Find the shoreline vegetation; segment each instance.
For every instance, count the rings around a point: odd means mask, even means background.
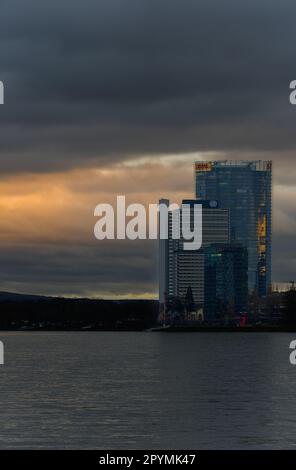
[[[5,331],[99,331],[141,331],[157,325],[158,309],[158,301],[154,300],[110,300],[79,298],[48,297],[0,292],[0,330]]]
[[[254,321],[239,327],[233,320],[226,323],[212,324],[196,322],[179,322],[163,325],[158,322],[159,310],[159,300],[111,300],[80,298],[51,297],[0,292],[0,331],[140,331],[163,332],[296,332],[296,292],[294,288],[284,293],[281,315],[275,323],[271,321]]]

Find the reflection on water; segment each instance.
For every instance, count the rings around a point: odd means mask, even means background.
[[[296,367],[289,364],[289,345],[293,335],[281,333],[172,333],[168,334],[150,333],[89,332],[85,333],[0,333],[0,338],[5,344],[5,365],[0,367],[1,382],[0,393],[0,448],[41,448],[150,449],[224,449],[271,449],[296,448],[296,410],[295,403]]]

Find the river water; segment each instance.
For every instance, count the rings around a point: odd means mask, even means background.
[[[134,332],[49,332],[0,332],[0,338],[5,344],[5,364],[0,367],[1,384],[0,389],[0,449],[275,449],[296,449],[296,367],[289,363],[289,343],[295,336],[283,333],[168,333]]]

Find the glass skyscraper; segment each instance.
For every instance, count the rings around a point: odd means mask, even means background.
[[[248,307],[248,277],[247,273],[248,267],[248,257],[247,248],[233,242],[232,244],[212,244],[204,249],[204,317],[206,321],[222,321],[234,319],[242,314],[246,314]]]
[[[195,163],[196,198],[203,200],[217,200],[220,208],[229,209],[230,217],[230,241],[239,243],[248,249],[248,287],[250,292],[256,291],[260,297],[266,295],[271,284],[272,224],[272,197],[271,193],[272,183],[272,161],[232,161],[226,160],[224,161],[199,161]]]

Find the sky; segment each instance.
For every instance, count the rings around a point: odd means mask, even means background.
[[[177,201],[194,196],[193,165],[194,160],[221,159],[272,159],[274,164],[273,219],[273,283],[285,283],[296,276],[296,258],[294,246],[296,223],[295,201],[296,107],[289,103],[289,83],[296,78],[295,37],[296,0],[150,0],[2,0],[0,6],[0,78],[5,84],[5,104],[0,106],[0,290],[52,295],[155,298],[157,294],[157,245],[155,241],[96,241],[93,234],[95,205],[107,202],[114,203],[117,195],[125,194],[128,202],[156,203],[161,196]]]

